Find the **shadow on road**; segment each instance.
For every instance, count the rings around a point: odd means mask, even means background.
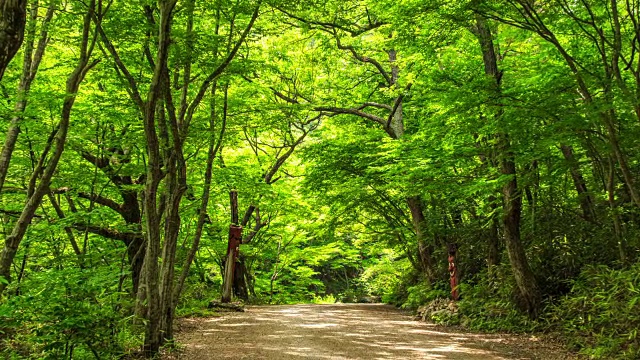
[[[186,346],[185,351],[176,357],[183,359],[345,359],[536,359],[531,357],[519,355],[512,351],[495,349],[503,340],[498,336],[438,331],[435,326],[413,320],[391,306],[376,304],[337,304],[325,305],[261,306],[249,308],[247,312],[231,314],[216,318],[183,321],[199,322],[194,330],[181,332],[177,340]]]

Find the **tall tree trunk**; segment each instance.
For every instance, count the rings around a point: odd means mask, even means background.
[[[145,124],[145,133],[147,138],[149,161],[147,165],[146,179],[143,204],[144,214],[144,227],[146,242],[146,249],[143,270],[145,275],[144,284],[146,291],[146,300],[147,306],[145,311],[147,320],[144,344],[145,356],[151,357],[158,353],[161,343],[161,336],[160,332],[161,324],[159,274],[158,262],[160,255],[160,245],[161,241],[160,228],[160,216],[156,205],[158,188],[161,178],[160,158],[157,143],[157,135],[154,139],[155,131],[155,121],[146,119]],[[156,105],[151,108],[147,107],[147,112],[155,112]],[[156,119],[153,115],[147,115],[147,117]]]
[[[517,180],[517,173],[515,159],[508,134],[500,131],[496,136],[500,170],[502,174],[508,176],[509,179],[502,189],[503,201],[503,215],[504,237],[509,259],[519,292],[528,313],[532,316],[537,316],[540,297],[536,280],[528,262],[520,234],[520,227],[522,207],[522,199]],[[476,26],[474,31],[479,41],[482,51],[485,74],[494,80],[490,90],[499,96],[501,92],[501,80],[502,74],[498,68],[498,61],[495,50],[491,31],[485,19],[481,15],[476,15]],[[497,103],[496,121],[500,120],[502,115],[501,104]]]
[[[159,98],[161,93],[162,77],[166,63],[169,41],[167,8],[162,7],[160,16],[164,24],[160,26],[160,35],[158,56],[146,106],[144,128],[147,145],[148,160],[143,204],[147,247],[144,262],[147,308],[147,322],[144,345],[145,355],[151,357],[157,354],[162,344],[162,318],[160,272],[159,261],[161,253],[161,219],[162,215],[158,210],[158,189],[163,176],[162,171],[162,162],[160,154],[160,144],[156,129],[157,114],[165,112],[163,105]]]
[[[9,125],[2,150],[0,154],[0,192],[2,191],[11,159],[20,131],[19,125],[22,120],[23,113],[27,105],[27,101],[31,86],[43,57],[48,41],[48,26],[53,16],[55,9],[55,2],[52,1],[43,21],[40,37],[36,48],[35,42],[36,38],[36,25],[38,17],[38,1],[36,0],[31,4],[31,12],[27,34],[27,42],[24,52],[23,67],[18,90],[18,98],[14,107],[14,114]],[[2,0],[0,0],[0,7],[2,7]]]
[[[174,288],[175,262],[178,238],[181,226],[180,203],[187,189],[187,181],[186,166],[178,122],[175,116],[176,112],[173,107],[168,79],[165,75],[165,98],[167,117],[160,117],[160,121],[165,121],[167,130],[171,132],[171,141],[165,137],[165,142],[169,148],[165,153],[164,164],[166,164],[166,179],[165,184],[166,188],[165,199],[166,197],[164,231],[164,239],[162,257],[162,266],[160,276],[161,291],[162,333],[163,341],[173,339],[174,297],[173,292]]]
[[[403,106],[402,102],[403,98],[401,94],[394,102],[388,121],[387,132],[395,139],[400,139],[404,134],[405,129],[403,115]],[[390,87],[396,86],[399,78],[400,69],[397,63],[397,54],[396,50],[392,49],[387,52],[391,66]]]
[[[504,157],[501,161],[501,173],[512,177],[503,187],[503,215],[504,237],[508,255],[512,269],[521,297],[528,312],[533,317],[537,316],[539,304],[539,293],[535,277],[528,263],[524,247],[521,242],[520,229],[522,206],[522,199],[521,194],[518,188],[517,180],[516,167],[513,154],[510,150],[510,142],[507,134],[501,134],[498,140],[498,144]]]
[[[501,243],[499,235],[500,222],[497,216],[497,209],[499,205],[497,197],[493,195],[489,195],[487,201],[489,208],[489,216],[487,220],[490,222],[490,226],[487,232],[487,248],[486,259],[489,279],[493,279],[495,274],[495,269],[500,263],[501,248]],[[497,164],[495,150],[495,146],[489,146],[485,143],[487,148],[486,153],[480,153],[479,158],[482,163],[482,168],[485,170],[491,168],[496,168]],[[476,140],[476,147],[480,148],[482,144]],[[474,138],[478,139],[478,135],[474,135]]]
[[[23,41],[26,21],[26,8],[27,0],[0,0],[0,80],[2,80],[6,68],[21,46]]]
[[[136,313],[143,315],[146,321],[144,346],[145,356],[154,357],[164,341],[171,338],[173,315],[179,297],[174,291],[179,288],[174,281],[176,250],[181,221],[179,211],[181,200],[187,188],[186,169],[183,147],[183,142],[188,136],[189,125],[197,108],[212,85],[226,70],[244,43],[258,16],[261,0],[257,5],[247,26],[224,59],[202,82],[192,101],[188,102],[189,90],[183,88],[178,109],[174,105],[170,82],[168,61],[171,42],[171,25],[177,0],[159,0],[155,11],[150,5],[144,8],[151,28],[157,29],[157,47],[155,59],[151,56],[151,48],[147,46],[146,57],[153,66],[153,73],[146,98],[144,101],[137,80],[127,68],[101,25],[101,19],[94,18],[103,45],[113,59],[119,74],[125,78],[129,86],[128,93],[141,112],[143,118],[147,157],[145,180],[142,203],[143,215],[143,230],[146,246]],[[186,75],[182,79],[190,80],[181,86],[187,87],[194,78]],[[193,1],[188,1],[187,12],[192,9]],[[190,64],[184,70],[190,72]]]
[[[70,122],[71,111],[75,102],[78,90],[81,83],[89,70],[96,65],[98,61],[90,62],[90,58],[94,47],[90,39],[91,18],[95,10],[95,0],[92,0],[84,20],[83,37],[80,50],[80,58],[78,64],[67,80],[66,89],[67,94],[63,102],[61,117],[56,134],[53,140],[54,151],[43,172],[39,183],[27,200],[22,212],[11,233],[6,239],[4,248],[0,257],[0,277],[10,280],[10,268],[19,246],[43,197],[49,190],[49,185],[64,149]],[[7,285],[0,281],[0,295]]]

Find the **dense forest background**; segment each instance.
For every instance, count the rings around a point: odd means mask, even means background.
[[[150,357],[172,338],[174,317],[207,313],[207,304],[221,296],[231,214],[229,191],[238,190],[239,224],[244,227],[233,285],[234,297],[253,303],[360,301],[375,299],[412,308],[450,296],[447,254],[451,243],[458,246],[459,313],[431,320],[486,331],[548,331],[560,334],[571,347],[595,358],[637,358],[640,354],[640,264],[640,1],[634,0],[311,1],[198,0],[0,0],[0,126],[5,139],[0,156],[0,226],[5,240],[0,259],[0,354],[8,358],[118,358],[143,348]]]

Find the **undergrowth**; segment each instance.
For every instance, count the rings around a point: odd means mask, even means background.
[[[624,270],[617,270],[604,266],[587,267],[573,283],[571,292],[547,308],[545,319],[551,328],[559,329],[566,336],[573,348],[592,358],[603,359],[640,359],[640,340],[637,333],[640,328],[640,263]]]
[[[518,299],[511,294],[517,293],[507,267],[500,267],[495,273],[491,281],[486,274],[478,275],[460,285],[461,299],[458,303],[458,317],[455,322],[449,317],[430,319],[434,322],[444,324],[459,324],[472,330],[486,332],[509,332],[522,333],[541,332],[557,334],[573,350],[591,359],[613,359],[628,360],[640,358],[640,339],[637,334],[640,327],[640,263],[624,270],[615,269],[605,266],[587,266],[576,279],[570,282],[570,290],[567,294],[556,297],[549,297],[545,300],[539,319],[532,319],[518,308]],[[416,308],[437,298],[449,298],[449,294],[441,288],[444,283],[431,288],[423,285],[408,287],[408,294],[403,306],[407,308]]]

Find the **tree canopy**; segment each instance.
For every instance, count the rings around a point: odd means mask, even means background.
[[[640,245],[640,1],[438,0],[419,1],[139,0],[132,1],[76,0],[0,0],[0,128],[6,137],[0,155],[0,221],[4,238],[0,261],[0,354],[18,358],[115,358],[137,349],[152,357],[172,338],[175,316],[203,313],[209,302],[220,297],[258,303],[379,300],[411,308],[451,295],[451,283],[461,295],[458,317],[437,320],[485,330],[560,330],[572,346],[594,357],[636,358],[640,352],[637,335],[640,280],[637,275]]]

